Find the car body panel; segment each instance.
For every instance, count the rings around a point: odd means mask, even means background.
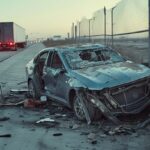
[[[87,88],[91,89],[95,89],[100,90],[104,88],[109,88],[123,84],[124,84],[135,81],[139,79],[144,78],[148,76],[150,76],[150,69],[142,65],[136,64],[132,62],[128,61],[124,62],[114,64],[110,64],[93,67],[86,68],[82,69],[77,69],[79,70],[72,71],[72,75],[85,85],[86,85]]]
[[[94,44],[96,45],[89,44],[75,47],[49,48],[43,50],[32,59],[26,66],[27,80],[33,80],[38,88],[40,83],[38,81],[38,77],[35,70],[36,66],[35,60],[39,57],[39,55],[46,51],[50,54],[52,51],[57,53],[63,65],[63,67],[59,69],[54,69],[47,65],[48,60],[49,56],[47,58],[44,65],[43,74],[41,78],[44,82],[44,87],[45,95],[70,107],[71,107],[70,98],[70,93],[73,89],[77,93],[83,92],[85,94],[82,95],[83,99],[87,99],[92,102],[95,106],[99,108],[104,108],[100,106],[104,101],[108,103],[106,110],[112,111],[112,114],[117,113],[130,114],[137,113],[143,110],[146,106],[150,104],[150,99],[149,95],[150,87],[150,69],[143,65],[135,63],[131,61],[125,60],[121,62],[111,63],[106,63],[99,65],[95,66],[85,67],[81,69],[71,69],[67,61],[64,57],[63,52],[66,51],[66,52],[78,50],[83,51],[88,49],[92,50],[97,49],[103,49],[108,48],[102,45]],[[122,98],[118,101],[113,97]],[[131,96],[127,94],[130,92]],[[138,98],[142,95],[142,96],[139,100]],[[105,114],[110,114],[109,112]],[[136,106],[135,108],[132,106]],[[129,100],[125,99],[128,98]],[[126,110],[124,109],[129,108]],[[53,57],[50,58],[53,59]]]

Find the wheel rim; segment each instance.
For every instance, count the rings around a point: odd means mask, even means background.
[[[80,102],[78,98],[76,96],[74,104],[74,110],[77,117],[81,120],[85,120],[85,115],[83,110],[83,106]]]
[[[29,83],[28,90],[31,97],[32,95],[32,98],[35,98],[35,91],[32,81],[30,81]]]

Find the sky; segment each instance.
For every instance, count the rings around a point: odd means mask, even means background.
[[[75,23],[80,20],[84,17],[89,18],[91,18],[94,12],[106,6],[106,8],[110,8],[117,4],[120,0],[1,0],[0,7],[0,22],[7,22],[11,21],[16,23],[20,25],[26,29],[26,35],[27,33],[29,37],[50,37],[54,35],[66,35],[68,34],[66,33],[71,31],[71,25],[73,21]]]

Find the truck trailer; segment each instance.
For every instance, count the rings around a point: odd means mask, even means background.
[[[25,29],[18,25],[13,22],[0,22],[0,50],[4,50],[6,49],[13,50],[17,50],[18,46],[20,48],[24,48],[26,45],[26,40]]]

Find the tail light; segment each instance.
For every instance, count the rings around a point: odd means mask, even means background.
[[[15,45],[15,43],[11,42],[8,44],[11,46]]]

